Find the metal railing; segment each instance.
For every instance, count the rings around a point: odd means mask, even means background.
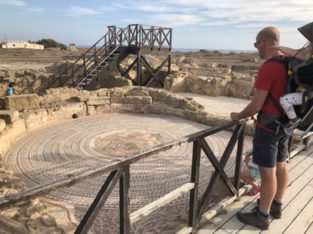
[[[64,187],[68,187],[80,181],[106,173],[110,173],[91,204],[77,228],[75,233],[87,233],[115,186],[119,186],[119,194],[120,200],[119,204],[120,216],[120,233],[130,233],[130,225],[143,217],[148,215],[160,207],[167,204],[183,194],[189,193],[189,215],[188,224],[184,231],[188,233],[194,232],[213,192],[215,184],[220,177],[231,194],[238,196],[239,186],[239,174],[241,166],[241,161],[243,149],[245,121],[239,122],[231,122],[222,126],[210,128],[184,137],[174,142],[169,143],[156,146],[149,150],[127,157],[127,159],[112,162],[106,165],[84,171],[77,172],[65,175],[62,179],[56,179],[45,184],[39,185],[25,190],[17,194],[5,196],[0,199],[0,207],[1,209],[10,205],[36,197]],[[190,181],[186,183],[155,201],[129,214],[129,210],[130,166],[137,161],[150,157],[155,154],[169,149],[183,143],[193,143],[191,171]],[[235,128],[225,149],[219,162],[205,138],[211,135],[230,128]],[[211,163],[215,170],[199,202],[199,185],[200,157],[204,154]],[[236,160],[234,174],[234,183],[226,173],[224,168],[234,149],[236,145]]]

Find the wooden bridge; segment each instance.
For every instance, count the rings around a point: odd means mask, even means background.
[[[131,80],[134,85],[145,86],[152,80],[156,81],[163,88],[164,77],[160,77],[161,68],[167,65],[167,74],[170,74],[171,64],[171,57],[170,53],[172,46],[172,29],[156,26],[149,26],[137,24],[132,24],[124,28],[113,26],[108,26],[108,32],[103,36],[74,62],[43,87],[42,90],[52,87],[59,87],[64,86],[71,87],[75,87],[79,89],[87,89],[99,81],[100,73],[105,69],[116,67],[123,77]],[[165,53],[166,57],[162,63],[157,68],[153,68],[146,59],[143,52],[147,52],[156,51]],[[122,69],[121,64],[129,55],[135,55],[136,59],[125,69]],[[143,67],[149,72],[150,77],[143,80],[142,73]],[[136,70],[136,79],[130,79],[129,72],[135,68]]]

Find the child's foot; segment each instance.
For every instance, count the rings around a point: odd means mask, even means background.
[[[257,187],[253,187],[248,193],[249,196],[253,196],[257,195],[260,191],[261,186],[260,188],[260,186],[255,186]]]
[[[301,120],[301,118],[297,117],[294,119],[290,119],[288,123],[286,125],[284,129],[284,132],[289,135],[292,135],[293,133],[293,132],[298,125]]]

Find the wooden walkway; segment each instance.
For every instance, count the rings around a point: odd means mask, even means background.
[[[249,225],[245,225],[236,219],[236,212],[241,211],[250,211],[256,204],[257,196],[252,197],[244,195],[237,201],[226,207],[225,211],[211,219],[204,225],[200,228],[197,234],[207,234],[212,233],[221,234],[238,233],[242,234],[247,233],[271,233],[276,234],[283,233],[298,234],[305,233],[309,234],[313,233],[313,145],[306,151],[302,151],[291,159],[289,165],[289,184],[283,202],[283,215],[281,219],[271,220],[269,230],[264,231]]]

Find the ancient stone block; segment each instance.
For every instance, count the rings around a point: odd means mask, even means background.
[[[0,110],[0,119],[2,119],[8,124],[12,124],[18,120],[19,118],[19,113],[18,111],[4,110]]]
[[[33,129],[40,126],[42,124],[48,121],[48,114],[46,109],[37,109],[37,110],[29,112],[25,112],[21,113],[21,115],[25,121],[25,122],[27,129]]]
[[[0,133],[5,129],[6,125],[5,120],[1,119],[0,120]]]
[[[110,94],[109,90],[107,89],[98,89],[100,90],[96,90],[97,96],[102,97],[109,96]]]
[[[37,94],[28,94],[24,95],[14,95],[5,97],[5,109],[10,110],[19,110],[17,111],[26,110],[35,109],[40,107],[39,102],[40,99],[39,98]]]
[[[4,97],[1,97],[0,100],[0,110],[5,109],[5,101]]]
[[[139,88],[134,88],[130,90],[125,93],[125,96],[149,96],[149,92],[148,91],[138,87]]]
[[[39,101],[40,107],[44,108],[45,107],[50,107],[59,105],[62,101],[62,100],[58,95],[54,95],[48,94],[50,95],[46,95],[42,97],[40,97],[40,103]]]
[[[108,97],[95,97],[97,98],[93,97],[95,98],[91,98],[87,101],[87,105],[90,105],[88,106],[92,105],[96,106],[101,105],[106,105],[110,104],[110,98]]]
[[[129,104],[142,104],[144,105],[149,104],[147,105],[151,104],[152,104],[152,98],[149,96],[128,96],[124,98],[124,103]]]
[[[87,114],[89,115],[93,115],[101,113],[110,113],[111,111],[111,106],[109,105],[100,105],[96,106],[92,105],[88,105],[90,106],[87,106]]]
[[[123,103],[124,99],[124,92],[120,91],[111,91],[110,97],[111,103]]]
[[[146,113],[147,107],[147,105],[135,104],[111,104],[111,111],[117,113],[129,113],[127,112],[134,113]],[[149,104],[148,106],[150,106]]]

